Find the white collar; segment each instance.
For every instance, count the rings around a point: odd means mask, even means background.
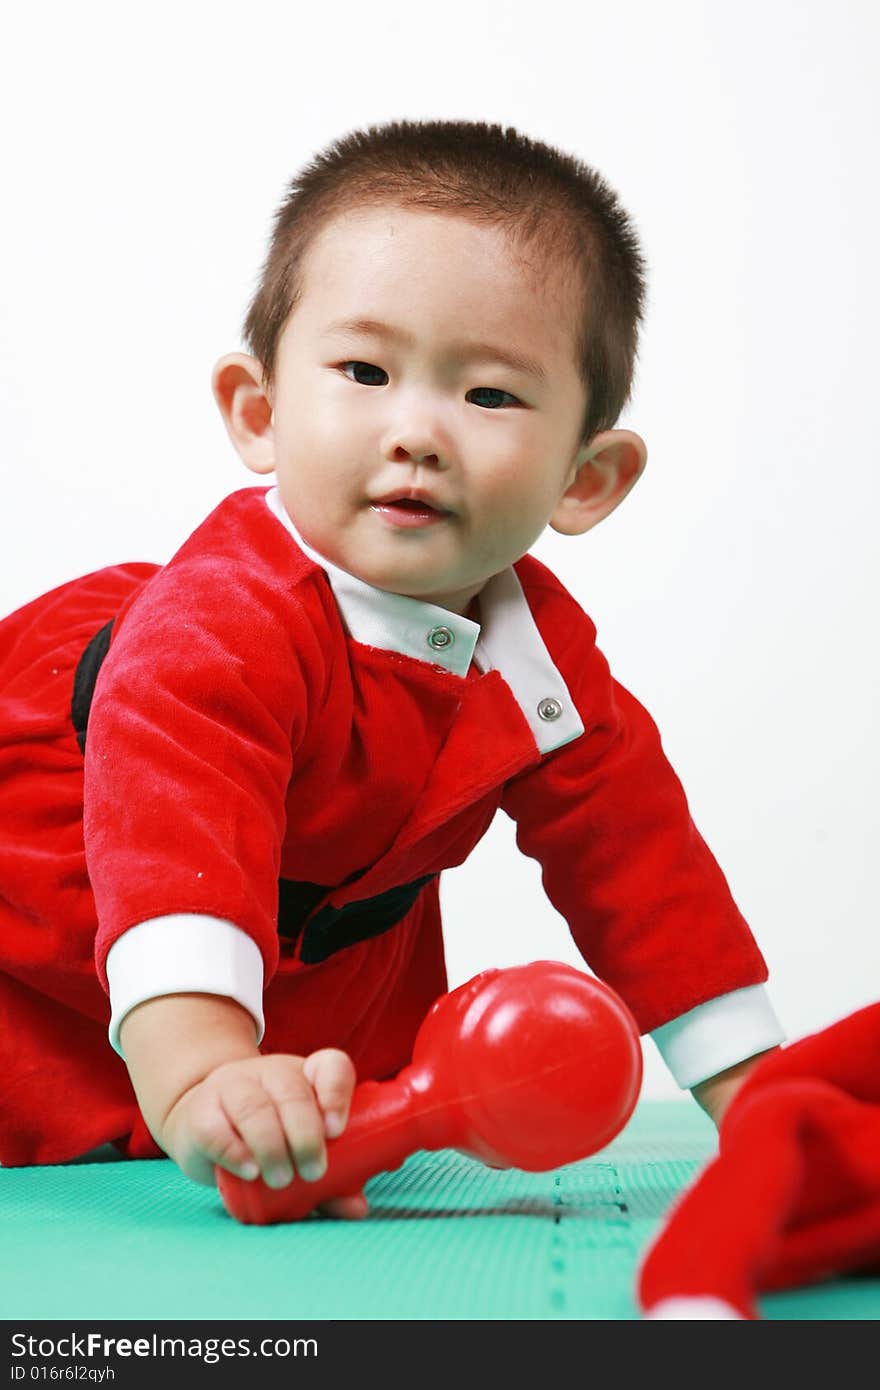
[[[513,693],[542,753],[547,753],[579,737],[585,730],[565,682],[552,661],[535,622],[519,580],[512,567],[491,578],[480,592],[481,625],[438,606],[373,587],[327,560],[303,541],[282,503],[276,486],[266,494],[266,504],[304,553],[325,572],[347,631],[356,642],[435,664],[460,677],[465,677],[473,659],[481,672],[498,669]]]

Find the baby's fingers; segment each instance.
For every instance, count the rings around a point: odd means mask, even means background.
[[[316,1181],[324,1175],[327,1165],[324,1131],[324,1120],[313,1090],[301,1061],[283,1056],[271,1056],[263,1059],[262,1078],[266,1091],[274,1104],[284,1135],[287,1149],[295,1164],[297,1173],[307,1181]],[[276,1182],[269,1185],[278,1186],[283,1184]],[[286,1181],[293,1177],[292,1171]]]
[[[352,1219],[357,1220],[365,1218],[369,1213],[368,1201],[362,1191],[356,1194],[327,1200],[319,1205],[318,1209],[323,1215],[339,1219]]]
[[[303,1072],[313,1088],[323,1116],[325,1132],[328,1138],[336,1138],[341,1134],[347,1124],[352,1095],[356,1080],[355,1068],[347,1054],[337,1049],[328,1048],[314,1052],[307,1057],[303,1065]]]
[[[173,1141],[169,1151],[183,1173],[197,1183],[211,1186],[215,1183],[214,1168],[218,1166],[240,1177],[250,1180],[257,1176],[259,1169],[248,1146],[234,1128],[216,1097],[204,1095],[194,1100],[173,1130]]]
[[[294,1177],[294,1162],[301,1176],[308,1178],[321,1176],[325,1168],[322,1121],[310,1086],[303,1076],[301,1064],[290,1064],[286,1058],[263,1058],[259,1075],[230,1075],[225,1080],[222,1095],[224,1109],[231,1123],[241,1136],[257,1164],[263,1181],[272,1188],[284,1188]]]

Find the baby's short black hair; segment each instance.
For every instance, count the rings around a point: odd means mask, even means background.
[[[645,294],[645,266],[634,225],[612,189],[600,175],[577,158],[507,127],[471,121],[396,121],[346,134],[321,151],[294,177],[276,214],[269,250],[242,328],[248,349],[261,362],[268,387],[272,386],[278,340],[301,293],[304,256],[317,233],[335,216],[359,207],[389,205],[461,216],[503,227],[536,265],[562,267],[573,298],[576,364],[588,397],[581,442],[614,425],[631,394]]]

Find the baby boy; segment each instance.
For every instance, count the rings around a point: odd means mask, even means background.
[[[585,612],[529,550],[547,525],[570,537],[589,532],[628,495],[646,464],[645,442],[615,424],[630,394],[645,284],[636,233],[608,184],[578,160],[509,129],[468,122],[397,123],[349,134],[314,159],[286,195],[244,329],[249,351],[221,358],[212,389],[234,447],[249,470],[275,481],[227,497],[164,566],[123,564],[66,584],[0,623],[0,915],[0,1003],[5,1015],[0,1061],[0,1162],[54,1162],[109,1139],[133,1156],[168,1153],[193,1180],[212,1183],[214,1165],[277,1186],[322,1175],[327,1141],[344,1130],[355,1078],[390,1076],[407,1062],[419,1021],[445,985],[438,874],[465,859],[501,807],[516,821],[519,847],[541,863],[545,888],[590,967],[620,993],[675,1075],[717,1122],[744,1074],[783,1037],[763,986],[768,970],[714,859],[695,828],[650,716],[611,676]],[[363,1215],[363,1193],[327,1205],[335,1215]]]

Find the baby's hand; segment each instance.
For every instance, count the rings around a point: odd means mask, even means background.
[[[213,1185],[215,1164],[246,1180],[261,1176],[270,1187],[283,1188],[295,1177],[312,1182],[323,1176],[327,1165],[325,1138],[336,1138],[345,1128],[355,1082],[355,1069],[348,1055],[336,1049],[322,1049],[305,1058],[283,1054],[265,1055],[224,1063],[182,1095],[167,1116],[163,1129],[163,1147],[188,1177],[202,1184]],[[367,1201],[362,1193],[323,1203],[319,1209],[330,1215],[356,1218],[367,1214]]]

